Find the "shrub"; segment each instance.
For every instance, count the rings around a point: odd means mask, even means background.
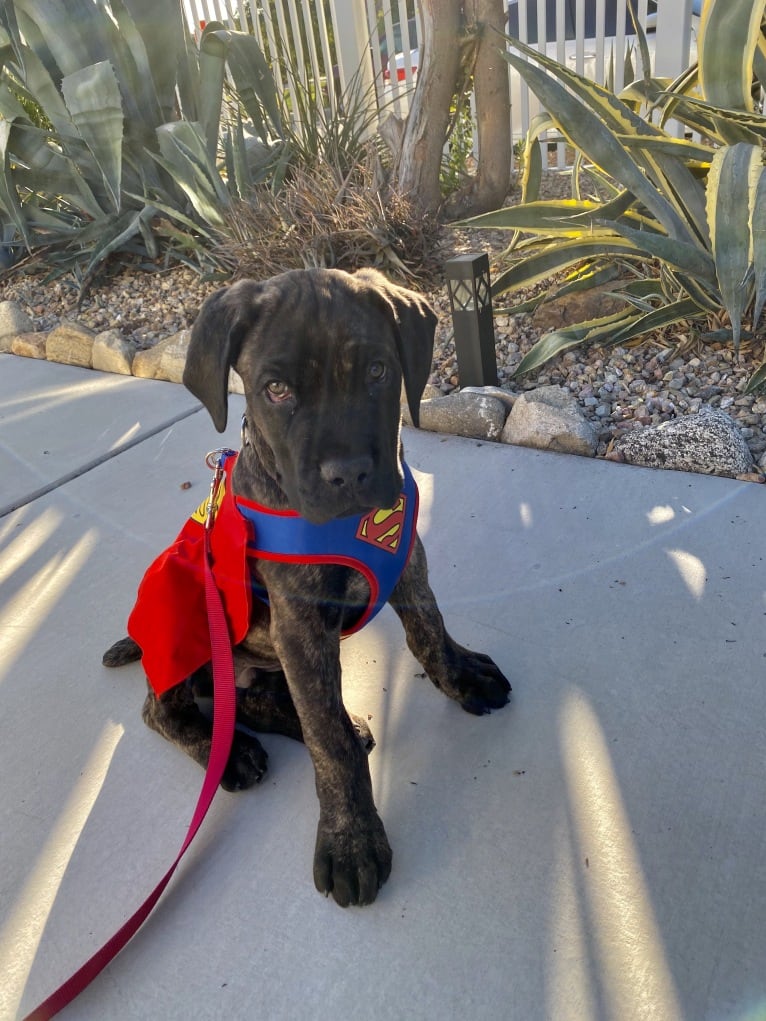
[[[221,259],[235,276],[265,277],[292,268],[324,267],[351,270],[363,266],[374,266],[400,281],[425,285],[436,283],[441,270],[438,224],[434,218],[415,216],[407,198],[386,188],[378,171],[377,154],[371,148],[368,157],[343,178],[329,163],[319,162],[310,167],[294,167],[278,192],[263,184],[247,197],[232,204],[226,212],[217,250]]]

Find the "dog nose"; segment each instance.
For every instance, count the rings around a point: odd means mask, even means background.
[[[323,480],[336,488],[344,488],[352,490],[358,486],[364,484],[371,474],[373,467],[372,459],[368,456],[360,456],[353,458],[341,458],[327,459],[320,464],[320,473]]]

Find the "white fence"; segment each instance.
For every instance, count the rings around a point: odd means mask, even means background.
[[[284,89],[278,57],[285,50],[296,55],[300,75],[322,88],[329,107],[335,109],[340,95],[356,75],[377,97],[378,107],[404,116],[416,80],[422,34],[417,0],[403,0],[182,0],[190,27],[197,32],[206,22],[216,20],[255,34],[273,70],[279,87]],[[632,15],[646,29],[655,73],[672,78],[684,71],[695,52],[698,0],[557,0],[505,0],[510,32],[600,83],[612,81],[618,90],[624,82],[625,55],[629,53],[634,67],[639,67]],[[517,74],[509,68],[514,140],[524,133],[538,106]]]

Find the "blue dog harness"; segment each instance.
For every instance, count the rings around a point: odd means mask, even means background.
[[[337,518],[320,525],[313,524],[292,510],[278,511],[240,497],[235,497],[236,507],[249,524],[248,558],[300,564],[331,564],[349,567],[364,575],[369,587],[368,603],[358,620],[343,631],[343,636],[357,632],[376,615],[389,599],[409,559],[415,537],[418,507],[418,490],[409,467],[403,463],[404,487],[393,508],[373,510],[363,515]],[[256,598],[268,604],[268,593],[254,578],[251,591]],[[229,477],[228,464],[223,467]]]

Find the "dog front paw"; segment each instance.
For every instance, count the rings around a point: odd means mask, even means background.
[[[231,751],[220,785],[224,790],[232,792],[244,790],[260,782],[267,770],[267,753],[258,740],[253,736],[236,731],[234,735]]]
[[[509,700],[511,685],[492,659],[487,655],[469,650],[455,644],[455,659],[448,684],[444,686],[446,692],[458,702],[464,710],[475,715],[482,715],[503,707]]]
[[[340,906],[365,905],[374,901],[380,888],[390,875],[392,860],[392,853],[382,822],[374,811],[369,819],[356,821],[351,829],[333,830],[320,817],[314,860],[314,881],[319,892],[332,896]]]

